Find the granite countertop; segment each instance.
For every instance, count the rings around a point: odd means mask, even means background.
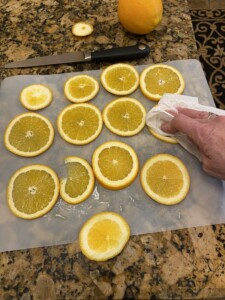
[[[70,244],[0,253],[0,299],[133,299],[209,299],[225,297],[225,275],[224,271],[225,239],[225,225],[220,225],[209,226],[156,233],[131,237],[123,252],[112,260],[99,263],[90,261],[81,254],[77,240]],[[187,3],[182,0],[163,0],[164,8],[163,20],[153,33],[143,36],[136,36],[125,31],[121,26],[118,21],[116,0],[90,0],[86,1],[80,0],[73,1],[67,0],[0,0],[0,21],[1,29],[0,58],[1,64],[16,60],[20,60],[37,56],[55,54],[77,50],[93,50],[134,44],[138,41],[147,43],[151,48],[151,55],[147,58],[130,62],[134,64],[143,64],[163,62],[170,60],[198,58]],[[2,70],[2,78],[14,75],[25,74],[50,74],[104,68],[107,64],[91,64],[85,63],[21,69]],[[71,34],[71,25],[79,20],[88,21],[94,25],[94,31],[91,36],[84,38],[77,38]]]

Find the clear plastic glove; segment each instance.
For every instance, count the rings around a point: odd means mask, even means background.
[[[207,112],[202,112],[190,109],[184,108],[178,108],[177,110],[178,112],[171,121],[163,124],[160,129],[168,133],[173,133],[180,132],[185,133],[192,142],[198,147],[202,160],[203,168],[205,172],[212,176],[216,177],[220,179],[225,180],[225,116],[216,116]]]

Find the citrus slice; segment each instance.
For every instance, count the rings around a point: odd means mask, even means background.
[[[50,168],[46,166],[42,165],[30,165],[20,169],[15,172],[9,181],[7,191],[7,195],[8,203],[9,207],[13,214],[21,218],[26,219],[34,219],[44,215],[52,209],[58,198],[59,192],[59,183],[58,178],[55,172]]]
[[[135,179],[138,173],[139,164],[137,156],[133,148],[126,144],[118,141],[110,141],[100,145],[93,153],[92,161],[92,165],[94,173],[99,182],[106,188],[113,190],[118,190],[126,187],[130,185]]]
[[[162,141],[167,142],[172,144],[176,144],[178,143],[176,139],[172,137],[162,136],[164,135],[159,134],[153,130],[148,126],[148,129],[151,134],[158,139]]]
[[[31,112],[22,114],[14,118],[9,124],[6,129],[4,139],[6,148],[13,153],[25,157],[31,157],[36,156],[42,153],[48,149],[51,145],[53,141],[54,137],[54,129],[50,121],[45,117],[41,115],[36,113]]]
[[[76,36],[82,37],[90,35],[93,31],[93,27],[92,25],[85,22],[77,22],[79,23],[75,23],[72,27],[72,33]]]
[[[79,241],[81,250],[84,255],[91,260],[98,261],[105,261],[118,255],[124,248],[129,239],[130,235],[130,229],[128,224],[122,216],[116,213],[112,212],[102,212],[94,215],[85,222],[82,227],[79,234]]]
[[[87,199],[91,194],[93,192],[95,180],[93,171],[88,162],[80,157],[71,156],[65,158],[65,163],[67,167],[67,178],[63,178],[60,182],[60,194],[63,199],[67,202],[71,204],[76,204],[81,202]]]
[[[186,167],[180,159],[174,156],[167,154],[159,154],[152,157],[146,161],[141,171],[141,184],[145,192],[154,200],[159,203],[167,205],[171,205],[176,204],[182,201],[186,196],[189,190],[190,184],[190,179],[188,171]]]
[[[84,103],[80,104],[73,104],[68,106],[62,110],[57,119],[57,126],[60,134],[63,139],[68,142],[72,144],[81,145],[87,144],[97,138],[101,131],[103,122],[100,110],[95,106],[91,104]]]
[[[64,89],[64,93],[67,99],[75,103],[80,103],[88,101],[94,98],[98,92],[99,90],[99,84],[93,77],[86,75],[77,75],[70,78],[65,82]]]
[[[145,96],[151,100],[155,101],[159,101],[161,97],[162,97],[164,93],[179,94],[183,92],[185,86],[183,77],[179,71],[175,68],[171,66],[163,64],[155,64],[157,65],[152,65],[148,67],[143,70],[140,76],[140,88],[142,92]]]
[[[52,99],[52,92],[47,86],[40,84],[32,84],[23,88],[20,94],[20,101],[22,105],[26,108],[30,110],[38,110],[46,107],[51,103]]]
[[[103,120],[108,129],[114,133],[118,135],[125,136],[132,136],[140,132],[144,128],[145,124],[146,111],[143,105],[138,101],[136,99],[123,97],[125,98],[120,98],[110,102],[103,111]]]
[[[103,86],[107,91],[115,95],[126,95],[130,94],[136,90],[139,84],[139,75],[135,68],[131,65],[127,64],[119,63],[118,64],[114,64],[109,66],[104,70],[103,71],[100,78]]]

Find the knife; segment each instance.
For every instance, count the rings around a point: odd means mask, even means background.
[[[43,66],[61,64],[69,63],[86,62],[100,62],[105,61],[124,60],[128,60],[142,58],[147,56],[150,52],[150,48],[146,44],[142,43],[138,43],[137,45],[131,46],[114,48],[89,52],[81,52],[83,51],[67,53],[56,55],[52,55],[40,57],[33,58],[25,60],[13,62],[7,64],[2,67],[4,68],[21,68],[39,66]]]

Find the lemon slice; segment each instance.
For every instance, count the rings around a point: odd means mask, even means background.
[[[120,63],[111,65],[104,70],[103,71],[100,78],[103,86],[107,91],[115,95],[128,95],[135,91],[137,88],[139,84],[139,75],[135,68],[131,65],[127,64]]]
[[[118,135],[125,136],[132,136],[140,132],[144,128],[145,124],[146,111],[143,105],[138,101],[136,99],[123,97],[125,98],[120,98],[110,102],[103,111],[103,120],[108,129],[114,133]]]
[[[155,101],[159,101],[161,97],[162,97],[164,93],[179,94],[183,92],[185,85],[183,77],[179,71],[175,68],[168,65],[162,64],[155,64],[157,65],[152,65],[148,67],[143,70],[140,76],[140,88],[144,95],[151,100]]]
[[[153,136],[162,141],[167,142],[173,144],[177,144],[178,142],[175,138],[171,137],[164,136],[160,134],[159,134],[153,130],[148,126],[147,126],[149,131]]]
[[[82,37],[90,35],[93,31],[93,27],[92,25],[85,22],[77,22],[79,23],[75,23],[72,27],[72,33],[76,36]]]
[[[45,117],[37,113],[29,112],[20,115],[14,118],[9,124],[6,129],[4,139],[6,148],[13,153],[25,157],[31,157],[36,156],[46,151],[51,145],[53,141],[54,137],[54,129],[50,121]]]
[[[92,193],[94,188],[95,180],[93,171],[87,161],[79,157],[71,156],[65,158],[65,162],[67,167],[67,178],[62,179],[60,182],[60,194],[63,199],[67,202],[71,204],[76,204],[81,202],[87,199]]]
[[[40,84],[32,84],[23,88],[20,94],[20,101],[22,105],[26,108],[30,110],[39,110],[46,107],[51,103],[52,99],[52,92],[47,86]]]
[[[66,141],[72,144],[78,145],[82,145],[87,144],[97,138],[101,131],[103,122],[100,110],[95,106],[91,104],[83,103],[81,104],[73,104],[68,106],[62,110],[57,119],[57,124],[58,130],[62,138]]]
[[[186,167],[181,160],[174,156],[167,154],[159,154],[154,156],[147,160],[143,167],[141,171],[141,183],[144,190],[152,199],[159,203],[167,205],[171,205],[176,204],[182,201],[186,196],[189,190],[190,186],[190,179],[188,171]]]
[[[51,210],[58,198],[59,192],[59,183],[58,178],[55,172],[50,168],[46,166],[42,165],[30,165],[20,169],[15,172],[9,181],[7,191],[8,206],[15,216],[25,219],[34,219],[42,216]]]
[[[129,239],[130,235],[130,229],[128,224],[123,217],[116,213],[112,212],[103,212],[94,215],[89,219],[84,224],[81,229],[79,235],[79,241],[81,250],[84,255],[91,260],[98,261],[105,261],[118,255],[124,248]]]
[[[77,75],[70,78],[65,82],[64,89],[64,93],[67,99],[75,103],[80,103],[88,101],[94,98],[97,94],[99,90],[99,84],[93,77],[86,75]]]
[[[113,190],[118,190],[126,187],[130,185],[135,179],[138,173],[139,164],[137,155],[133,148],[126,144],[118,141],[110,141],[100,145],[94,152],[92,159],[92,165],[94,173],[99,182],[106,188]]]

